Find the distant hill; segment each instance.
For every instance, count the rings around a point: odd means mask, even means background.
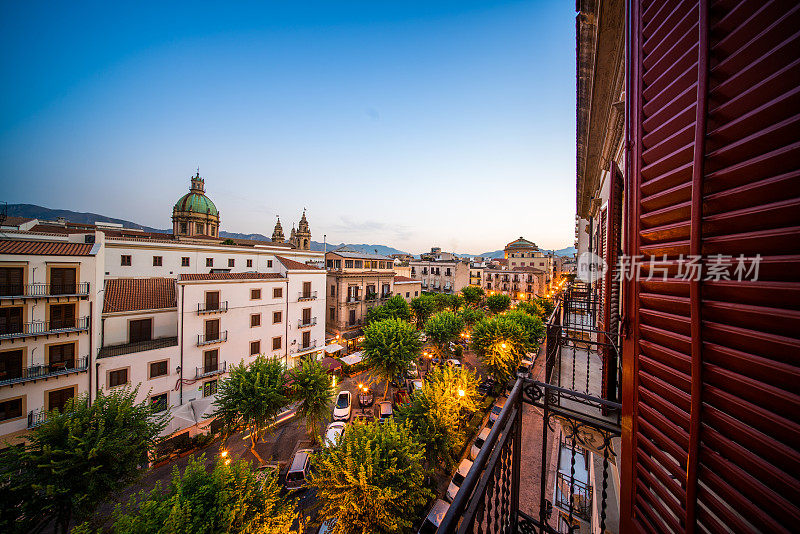
[[[114,218],[99,214],[57,209],[53,209],[31,204],[8,204],[8,215],[13,216],[33,218],[52,221],[62,217],[71,222],[89,224],[94,224],[98,222],[108,222],[120,224],[127,228],[132,228],[150,232],[170,233],[172,229],[159,229],[146,226],[127,220]],[[327,251],[342,246],[347,246],[355,250],[366,253],[377,253],[382,255],[401,254],[408,254],[410,253],[386,245],[374,244],[349,244],[341,243],[337,244],[327,243]],[[270,237],[257,233],[243,233],[229,232],[221,230],[219,234],[221,238],[244,239],[270,241]],[[502,258],[504,254],[503,249],[479,254],[455,254],[461,258],[480,256],[491,258]],[[542,250],[547,253],[554,252],[558,255],[570,256],[575,253],[575,247],[568,247],[563,249],[553,251]],[[326,250],[324,243],[311,240],[311,250],[318,251]]]

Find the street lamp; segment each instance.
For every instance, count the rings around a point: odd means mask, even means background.
[[[459,397],[464,397],[465,395],[465,391],[463,389],[459,389],[458,392]]]

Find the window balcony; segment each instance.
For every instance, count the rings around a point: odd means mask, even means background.
[[[33,284],[0,284],[0,298],[5,299],[28,299],[77,297],[84,298],[88,297],[90,287],[89,282],[80,282],[82,283],[64,284],[32,283]]]
[[[199,334],[198,337],[197,346],[202,346],[212,344],[219,343],[227,341],[227,330],[218,333],[209,335],[207,334]]]
[[[301,353],[315,349],[317,346],[317,339],[310,341],[306,346],[301,343],[292,348],[290,351],[291,354],[296,354]]]
[[[167,337],[129,343],[105,346],[100,349],[98,357],[101,358],[121,355],[142,352],[164,348],[178,346],[178,336],[173,337]]]
[[[346,303],[349,304],[357,303],[361,301],[361,297],[359,296],[348,296],[346,300]]]
[[[386,292],[382,294],[381,293],[380,299],[382,300],[386,300],[392,297],[393,293],[391,292]]]
[[[219,313],[224,313],[228,311],[228,301],[216,303],[199,303],[197,311],[198,315],[210,314]]]
[[[7,339],[18,339],[30,337],[44,336],[66,334],[75,332],[88,331],[89,327],[89,317],[85,316],[72,320],[48,321],[36,321],[25,323],[7,324],[0,327],[0,340]]]
[[[315,300],[317,299],[317,291],[314,291],[310,292],[300,292],[298,296],[298,301],[302,301]]]
[[[196,367],[196,374],[195,379],[199,379],[220,374],[223,374],[227,372],[227,362],[223,361],[201,367]]]
[[[305,328],[315,326],[317,323],[317,317],[313,317],[305,321],[305,320],[301,318],[298,322],[298,328]]]
[[[369,293],[364,297],[365,302],[370,302],[375,301],[379,298],[378,297],[377,293]]]
[[[46,410],[42,409],[38,410],[33,410],[28,413],[27,429],[32,429],[37,427],[44,423],[47,419],[49,414]]]
[[[35,365],[16,370],[10,370],[0,371],[0,386],[19,384],[58,376],[87,371],[88,367],[88,356],[54,363]]]

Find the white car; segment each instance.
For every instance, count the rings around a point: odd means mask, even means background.
[[[460,463],[457,470],[452,479],[447,489],[446,498],[449,502],[453,502],[465,478],[473,466],[473,462],[465,458]]]
[[[434,534],[437,530],[448,511],[450,506],[448,503],[438,498],[427,515],[423,523],[418,531],[418,534]]]
[[[518,367],[517,374],[519,377],[526,378],[530,375],[530,369],[532,365],[532,361],[527,358],[523,358],[520,363]]]
[[[419,379],[415,379],[410,381],[410,388],[409,388],[411,393],[414,393],[423,389],[423,380]]]
[[[490,428],[484,427],[476,439],[471,447],[470,452],[470,457],[473,461],[476,459],[490,433]]]
[[[491,409],[488,420],[487,424],[487,428],[492,428],[492,427],[500,415],[505,404],[507,399],[505,398],[499,398],[494,404]]]
[[[459,360],[452,358],[447,360],[446,359],[446,364],[452,367],[457,368],[461,368],[462,364]]]
[[[336,421],[347,421],[351,415],[352,401],[352,397],[350,391],[341,391],[338,396],[333,411],[333,419]]]
[[[325,438],[325,444],[332,447],[336,445],[339,437],[344,433],[346,424],[345,422],[338,421],[329,424],[326,429]]]
[[[391,401],[383,401],[379,403],[379,422],[383,422],[393,417],[393,406]]]

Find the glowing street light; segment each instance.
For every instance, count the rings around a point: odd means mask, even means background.
[[[506,343],[502,343],[501,346],[501,348],[505,349],[506,347]]]
[[[458,391],[458,395],[461,397],[464,397],[465,395],[465,391],[463,389],[459,389]]]
[[[220,454],[221,457],[223,458],[227,457],[228,453],[228,451],[227,450],[223,450]]]

